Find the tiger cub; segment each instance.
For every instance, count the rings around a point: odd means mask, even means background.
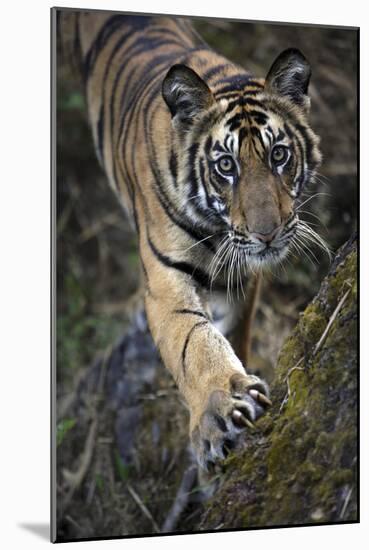
[[[307,93],[311,70],[301,51],[289,49],[281,53],[273,63],[265,79],[254,78],[249,72],[210,49],[185,18],[119,15],[103,12],[70,12],[66,15],[73,18],[75,40],[84,74],[89,115],[97,155],[106,173],[109,183],[132,218],[138,233],[140,256],[145,283],[145,306],[150,330],[165,365],[172,374],[188,406],[190,436],[199,464],[209,470],[235,446],[240,436],[270,405],[268,387],[264,381],[248,373],[213,318],[211,300],[241,296],[245,281],[251,272],[283,259],[299,233],[300,224],[296,210],[298,197],[313,176],[321,158],[317,137],[308,123],[309,101]]]

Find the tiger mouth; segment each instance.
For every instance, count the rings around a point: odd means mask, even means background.
[[[265,247],[265,249],[259,252],[252,254],[256,259],[263,261],[267,261],[269,262],[273,260],[278,261],[282,260],[287,254],[289,248],[288,243],[279,247]]]
[[[254,262],[255,260],[258,264],[276,262],[280,262],[288,253],[290,246],[290,240],[284,240],[284,242],[274,242],[264,245],[258,245],[245,243],[238,239],[232,242],[233,247],[237,249],[244,257],[245,264]]]

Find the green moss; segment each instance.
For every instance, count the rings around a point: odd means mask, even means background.
[[[222,523],[234,527],[318,523],[356,517],[355,484],[356,450],[356,358],[354,352],[356,348],[356,253],[354,250],[323,283],[320,293],[306,309],[290,337],[286,341],[280,353],[275,380],[271,393],[274,404],[269,415],[259,421],[260,432],[249,441],[248,449],[240,454],[229,458],[226,464],[226,475],[221,489],[207,507],[205,529]],[[348,288],[352,288],[344,305],[333,323],[319,352],[315,354],[314,349],[339,301]],[[287,373],[290,391],[288,403],[280,410],[281,402],[287,393]],[[302,357],[299,367],[303,370],[290,371]],[[237,502],[237,506],[225,506],[225,502]],[[349,493],[351,498],[345,506],[345,499]]]
[[[265,435],[269,434],[273,429],[274,425],[274,422],[272,418],[269,414],[267,414],[258,421],[258,429]]]
[[[356,302],[357,296],[357,285],[356,281],[357,265],[357,254],[350,254],[345,259],[343,263],[338,268],[334,277],[331,278],[328,290],[326,295],[328,304],[334,308],[338,297],[339,299],[350,286],[353,291],[353,297]]]
[[[300,335],[304,338],[305,342],[313,343],[317,343],[324,330],[326,326],[326,319],[321,310],[320,306],[316,303],[312,303],[307,307],[301,320],[299,328],[300,330]]]

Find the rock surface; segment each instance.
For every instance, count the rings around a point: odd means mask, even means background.
[[[269,414],[257,423],[257,432],[249,436],[247,449],[227,460],[225,479],[216,494],[209,502],[198,529],[246,528],[250,527],[294,525],[357,521],[357,355],[357,259],[356,240],[354,236],[339,250],[317,295],[301,316],[297,325],[281,350],[271,391],[271,396],[274,404]]]

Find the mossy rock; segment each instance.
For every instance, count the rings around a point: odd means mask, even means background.
[[[268,415],[258,422],[258,433],[249,436],[246,449],[228,459],[223,483],[213,498],[209,501],[199,527],[205,529],[316,524],[330,522],[357,521],[357,267],[356,237],[352,237],[338,252],[317,296],[308,306],[281,351],[276,368],[275,380],[271,388],[271,396],[274,404]],[[332,323],[321,345],[315,348],[333,317]]]

